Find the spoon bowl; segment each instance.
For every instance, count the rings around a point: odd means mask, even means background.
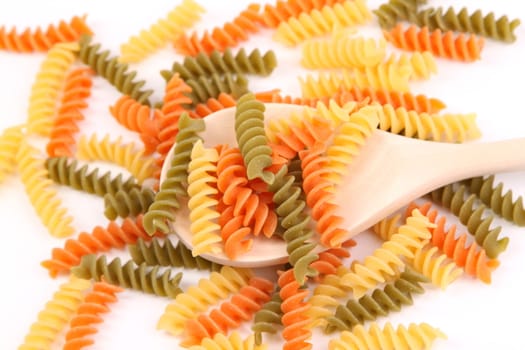
[[[339,215],[344,218],[342,227],[348,230],[348,239],[367,229],[378,221],[427,193],[447,184],[467,178],[501,172],[525,170],[525,157],[521,156],[520,150],[525,149],[525,138],[486,143],[482,142],[474,142],[462,144],[453,144],[419,140],[393,134],[379,130],[375,130],[360,150],[359,154],[349,166],[347,174],[336,191],[336,202],[339,206]],[[270,266],[287,262],[286,242],[279,238],[253,237],[252,249],[233,260],[222,253],[210,253],[200,254],[203,258],[225,265],[241,267],[259,267]],[[204,119],[206,127],[200,134],[206,147],[213,147],[219,144],[227,144],[237,147],[234,127],[235,117],[235,106],[211,114]],[[174,221],[169,223],[173,231],[188,248],[192,249],[189,213],[186,201],[181,200],[181,208],[177,210]],[[275,118],[287,117],[295,113],[301,113],[306,107],[297,105],[266,103],[265,121]],[[171,148],[162,169],[160,181],[165,179],[175,147]]]

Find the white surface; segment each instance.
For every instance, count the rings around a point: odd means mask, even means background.
[[[509,249],[500,256],[501,266],[493,275],[493,285],[485,285],[468,277],[462,277],[445,291],[430,287],[425,295],[415,297],[414,305],[380,320],[396,323],[427,322],[443,330],[450,339],[437,341],[432,349],[521,349],[525,347],[522,328],[524,309],[525,276],[522,271],[525,264],[525,230],[498,220],[504,226],[503,235],[510,237]],[[476,112],[484,140],[496,140],[525,135],[522,80],[525,75],[525,26],[521,25],[516,31],[518,41],[511,45],[488,40],[480,62],[465,64],[439,60],[439,74],[426,82],[412,84],[412,90],[444,99],[450,112]],[[64,279],[51,279],[39,264],[50,256],[51,247],[63,247],[63,241],[50,237],[33,211],[19,179],[14,175],[0,185],[0,218],[3,224],[3,249],[0,262],[3,267],[2,297],[0,307],[0,349],[14,349],[20,344],[39,311]],[[16,25],[20,28],[44,25],[85,13],[98,41],[116,53],[120,44],[170,10],[177,2],[127,2],[122,8],[117,1],[20,1],[0,3],[0,24],[9,26]],[[179,340],[155,329],[156,322],[169,300],[125,290],[99,328],[94,349],[177,349]],[[44,54],[19,54],[0,52],[0,85],[2,100],[0,107],[0,129],[25,121],[31,85]],[[300,91],[296,76],[305,72],[299,66],[300,50],[285,48],[271,41],[271,32],[267,31],[254,37],[244,45],[248,49],[256,47],[276,50],[280,65],[269,79],[250,79],[250,87],[255,91],[281,87],[284,93],[298,95]],[[88,135],[94,132],[120,134],[135,141],[136,137],[122,128],[109,116],[108,107],[120,95],[103,80],[96,78],[86,122],[81,123],[81,132]],[[62,187],[59,193],[75,219],[74,226],[79,231],[90,231],[94,225],[104,225],[103,200]],[[157,71],[171,66],[172,61],[179,58],[169,47],[138,65],[132,65],[155,91],[154,100],[161,99],[164,82]],[[434,1],[434,6],[465,6],[495,11],[496,16],[505,14],[525,20],[525,7],[518,1]],[[225,6],[225,1],[200,1],[208,9],[197,29],[202,30],[232,17],[249,2],[237,1]],[[498,175],[496,180],[504,180],[507,187],[519,194],[525,194],[525,172]],[[353,258],[362,259],[378,242],[365,234],[358,237],[359,245],[353,251]],[[186,272],[182,287],[193,285],[204,273]],[[316,332],[314,337],[315,349],[326,348],[327,338]],[[371,24],[360,29],[365,35],[376,36],[380,34],[377,26]],[[377,7],[381,1],[368,1],[371,8]],[[35,143],[44,147],[46,141],[34,139]],[[126,251],[110,255],[127,257]]]

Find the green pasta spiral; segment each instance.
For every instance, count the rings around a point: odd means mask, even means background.
[[[53,157],[46,159],[45,164],[49,174],[50,179],[59,184],[69,186],[77,190],[83,191],[87,193],[103,196],[107,194],[114,194],[119,191],[129,191],[140,188],[135,178],[131,176],[124,181],[121,173],[116,177],[112,178],[111,173],[107,172],[100,176],[97,168],[90,172],[87,165],[85,165],[79,168],[77,160],[71,160],[67,157]]]
[[[188,114],[185,112],[181,114],[178,124],[179,130],[175,140],[176,144],[170,166],[167,172],[166,178],[161,184],[160,189],[157,193],[153,202],[144,216],[144,226],[146,231],[149,235],[153,235],[157,229],[164,233],[169,233],[169,226],[167,221],[175,221],[175,210],[180,207],[179,198],[187,195],[186,187],[188,172],[188,165],[191,159],[191,151],[196,141],[200,139],[198,133],[204,131],[205,125],[202,119],[191,119]]]
[[[509,237],[499,238],[502,228],[499,226],[495,228],[490,227],[494,218],[493,214],[483,218],[486,209],[486,205],[481,205],[475,208],[476,195],[472,194],[465,200],[466,186],[462,185],[455,191],[452,184],[443,187],[431,192],[431,198],[436,202],[451,210],[452,213],[457,216],[462,224],[466,225],[468,232],[474,236],[476,243],[483,247],[488,257],[492,259],[497,258],[499,254],[506,250],[509,242]]]
[[[193,257],[191,251],[180,241],[174,246],[170,239],[165,239],[163,244],[159,238],[153,238],[150,243],[139,238],[135,244],[128,246],[129,251],[132,259],[136,264],[140,264],[144,263],[149,266],[153,266],[158,265],[162,266],[181,267],[192,269],[215,271],[219,271],[223,265],[207,260],[199,256]]]
[[[279,292],[279,288],[273,292],[271,300],[264,304],[260,310],[256,312],[254,316],[254,320],[253,324],[251,328],[254,333],[255,341],[256,345],[262,345],[262,333],[266,333],[275,334],[278,326],[283,325],[281,320],[283,312],[282,313],[281,307],[282,299]]]
[[[307,242],[313,237],[313,232],[311,228],[310,216],[304,212],[306,205],[305,201],[301,199],[301,187],[293,185],[295,181],[294,177],[287,174],[287,166],[283,165],[276,175],[273,183],[269,185],[269,189],[273,194],[273,201],[276,207],[276,212],[280,220],[281,225],[284,230],[283,237],[287,245],[287,251],[289,255],[289,261],[293,268],[295,278],[301,285],[307,276],[316,276],[316,270],[310,267],[310,264],[318,259],[318,255],[312,252],[316,245],[314,242]]]
[[[229,47],[223,52],[215,50],[209,55],[201,51],[196,57],[187,56],[182,64],[178,62],[174,63],[171,70],[164,70],[161,73],[165,80],[169,81],[176,72],[183,80],[196,79],[202,76],[207,76],[214,73],[219,74],[229,73],[244,74],[252,74],[266,76],[272,73],[277,65],[277,59],[275,54],[271,49],[262,55],[258,48],[248,54],[244,48],[240,49],[235,55]]]
[[[419,26],[424,26],[428,27],[430,31],[437,29],[444,31],[455,31],[471,33],[510,43],[515,41],[516,37],[514,31],[520,24],[520,19],[515,19],[510,21],[506,15],[496,19],[495,14],[491,12],[484,16],[480,9],[470,14],[467,8],[463,8],[457,13],[451,6],[443,13],[443,8],[439,8],[429,8],[417,13],[415,21]]]
[[[80,60],[94,69],[96,73],[104,78],[118,89],[118,91],[131,97],[138,102],[146,105],[150,105],[149,98],[152,94],[154,90],[141,90],[146,83],[144,80],[134,81],[137,74],[135,71],[129,71],[128,64],[118,63],[118,57],[110,57],[110,51],[106,50],[100,52],[101,44],[91,44],[92,37],[84,34],[79,41],[80,48],[79,55]]]
[[[492,175],[485,178],[483,177],[476,177],[465,181],[466,186],[469,186],[469,191],[477,195],[484,204],[491,208],[493,212],[507,220],[512,222],[519,226],[525,226],[525,210],[523,207],[523,198],[521,195],[514,201],[512,190],[507,191],[503,195],[503,188],[504,184],[501,182],[494,186],[495,177]]]
[[[97,259],[96,254],[90,254],[82,257],[79,265],[71,269],[72,273],[79,278],[90,279],[97,281],[104,279],[105,282],[127,288],[129,288],[151,294],[173,298],[183,292],[179,285],[182,275],[181,271],[172,277],[170,269],[159,275],[159,266],[156,266],[149,270],[146,264],[141,264],[137,266],[131,260],[122,265],[119,257],[115,258],[108,264],[105,255],[101,256]]]
[[[417,272],[407,268],[396,280],[385,285],[383,289],[377,288],[369,295],[365,295],[357,300],[353,299],[348,300],[346,305],[339,305],[336,310],[335,315],[327,317],[327,325],[325,329],[325,333],[331,333],[337,330],[341,331],[346,330],[350,330],[358,324],[362,324],[366,321],[374,320],[380,316],[385,316],[392,311],[399,311],[403,305],[413,305],[412,294],[415,293],[422,294],[424,290],[420,283],[428,283],[430,279]]]
[[[247,176],[249,180],[259,178],[268,184],[272,183],[275,175],[269,171],[263,169],[272,165],[272,150],[269,145],[264,126],[264,114],[265,108],[264,104],[256,99],[254,93],[247,93],[238,100],[235,113],[235,135],[246,166]]]
[[[147,210],[152,203],[155,197],[155,193],[151,189],[147,188],[140,189],[134,188],[129,191],[120,190],[113,194],[105,194],[104,199],[105,208],[104,215],[110,220],[114,220],[118,217],[125,218],[131,216],[135,216]]]
[[[248,91],[248,81],[244,75],[240,75],[235,76],[229,73],[224,74],[222,78],[219,74],[214,73],[208,76],[210,77],[201,76],[196,79],[190,79],[186,81],[186,84],[191,87],[192,91],[185,94],[191,99],[193,104],[204,103],[210,98],[217,98],[221,92],[232,94],[234,98],[238,98]]]
[[[390,29],[394,27],[397,22],[410,19],[415,20],[415,17],[418,10],[418,6],[427,2],[426,0],[390,0],[386,3],[380,5],[378,9],[371,11],[378,17],[378,22],[381,28],[386,29]]]

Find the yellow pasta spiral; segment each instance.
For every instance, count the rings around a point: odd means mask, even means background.
[[[404,263],[401,257],[411,258],[418,249],[427,243],[431,236],[429,229],[433,225],[419,210],[415,209],[412,214],[407,220],[406,224],[400,227],[397,233],[392,235],[389,241],[384,242],[381,247],[377,249],[370,255],[365,258],[363,263],[355,262],[352,264],[350,272],[341,277],[341,284],[352,289],[355,298],[359,298],[364,295],[367,291],[377,286],[377,284],[385,282],[387,278],[395,276]]]
[[[174,7],[165,17],[160,19],[146,30],[141,30],[139,34],[131,37],[127,42],[121,45],[120,50],[121,55],[119,61],[125,63],[138,62],[142,60],[150,54],[163,47],[168,41],[173,40],[186,29],[190,28],[200,19],[201,15],[205,10],[203,7],[193,0],[182,0],[182,3]]]
[[[366,0],[353,0],[335,4],[332,6],[328,5],[319,10],[315,9],[308,13],[303,13],[296,17],[292,17],[287,21],[281,23],[278,27],[274,36],[275,40],[289,46],[297,45],[307,39],[317,36],[329,33],[336,27],[343,27],[354,26],[368,22],[372,17],[371,13],[366,4]]]
[[[426,51],[420,52],[417,51],[410,54],[404,53],[398,56],[393,54],[387,59],[387,63],[394,64],[401,66],[409,66],[411,69],[411,79],[429,79],[431,75],[437,73],[437,64],[434,56],[430,51]]]
[[[439,253],[437,247],[433,247],[428,244],[416,250],[413,258],[409,259],[409,262],[415,270],[424,275],[431,280],[433,284],[444,289],[451,283],[463,274],[463,269],[456,267],[456,264],[445,255],[447,254]]]
[[[187,291],[176,296],[175,300],[167,306],[164,313],[158,321],[157,328],[168,331],[170,333],[176,335],[183,331],[185,323],[188,319],[196,318],[199,313],[204,311],[211,305],[223,299],[226,299],[230,293],[234,293],[247,284],[249,279],[252,275],[252,271],[248,269],[240,269],[227,266],[223,266],[219,272],[212,272],[208,279],[201,279],[196,286],[190,286]]]
[[[396,109],[392,106],[388,104],[382,106],[379,115],[379,129],[397,134],[401,134],[408,137],[413,137],[425,140],[448,142],[462,142],[480,137],[480,132],[476,122],[476,114],[472,113],[468,114],[454,114],[432,115],[425,113],[418,113],[414,111],[408,111],[402,107]]]
[[[19,148],[23,138],[23,125],[10,127],[5,129],[0,136],[0,183],[2,183],[6,177],[15,170],[16,166],[16,154]]]
[[[389,240],[393,234],[397,232],[399,228],[400,224],[399,223],[401,218],[401,214],[396,214],[391,217],[384,218],[375,224],[372,228],[375,234],[379,236],[383,240]]]
[[[46,56],[41,65],[32,86],[29,101],[27,124],[28,132],[38,134],[44,136],[49,136],[53,125],[53,118],[56,112],[59,94],[68,71],[74,61],[79,48],[78,43],[60,43],[55,45],[47,52]]]
[[[76,155],[77,159],[93,161],[95,160],[111,162],[125,168],[141,183],[146,179],[151,178],[157,169],[154,158],[144,156],[144,150],[133,143],[124,144],[121,137],[111,142],[110,135],[106,134],[102,139],[96,134],[92,134],[90,138],[82,136],[79,141]]]
[[[215,208],[218,202],[214,197],[218,192],[216,185],[217,179],[216,173],[217,167],[218,153],[216,149],[208,149],[204,147],[202,140],[198,140],[194,145],[191,152],[191,160],[188,166],[188,186],[187,191],[189,196],[188,207],[190,211],[190,229],[192,236],[192,254],[194,257],[206,252],[218,252],[222,250],[218,243],[222,241],[220,233],[220,227],[216,220],[221,215]]]
[[[377,323],[372,322],[367,330],[361,325],[355,326],[352,331],[343,331],[340,337],[329,342],[328,349],[332,350],[422,350],[429,349],[435,339],[440,338],[446,339],[446,335],[439,330],[425,323],[416,324],[412,323],[407,326],[399,325],[396,330],[389,321],[382,329]]]
[[[326,119],[330,121],[335,128],[349,121],[350,119],[350,115],[358,110],[359,106],[357,102],[352,101],[348,102],[342,106],[338,105],[335,100],[329,100],[328,105],[320,101],[318,102],[316,106],[315,113],[312,110],[305,109],[305,113],[309,115],[308,118],[312,120],[313,114],[317,113],[317,114]]]
[[[255,343],[254,334],[250,335],[243,339],[238,331],[234,331],[228,336],[221,333],[217,333],[213,338],[204,338],[200,345],[196,345],[189,347],[189,350],[256,350],[262,350],[267,348],[266,345],[256,345]]]

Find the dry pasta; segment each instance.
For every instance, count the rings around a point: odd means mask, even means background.
[[[0,135],[0,184],[4,181],[7,176],[15,171],[16,167],[16,155],[22,141],[24,137],[23,131],[24,126],[20,125],[7,128]]]
[[[380,5],[379,8],[372,11],[377,17],[379,26],[384,29],[389,29],[393,27],[398,22],[405,20],[411,20],[415,18],[420,5],[425,4],[428,0],[389,0],[389,1]]]
[[[113,194],[109,193],[104,195],[104,215],[110,220],[114,220],[118,217],[125,218],[130,216],[134,217],[145,212],[153,202],[155,194],[151,189],[147,188],[139,189],[133,188],[128,191],[122,189]]]

